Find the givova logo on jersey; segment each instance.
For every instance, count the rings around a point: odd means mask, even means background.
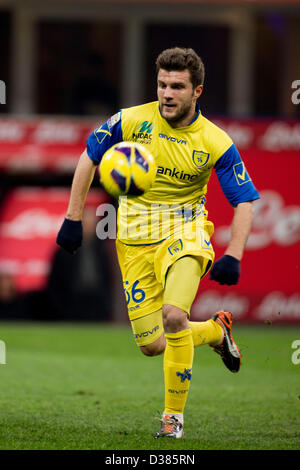
[[[133,132],[132,137],[133,141],[146,144],[151,142],[152,140],[152,133],[154,125],[153,123],[148,121],[144,121],[136,127],[135,131]]]

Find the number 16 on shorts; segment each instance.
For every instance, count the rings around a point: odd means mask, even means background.
[[[124,289],[126,300],[127,306],[129,306],[129,302],[135,304],[127,309],[132,310],[133,310],[137,308],[140,303],[145,299],[145,291],[138,287],[139,281],[140,280],[136,280],[133,284],[131,288],[130,289],[129,283],[128,281],[124,281]]]

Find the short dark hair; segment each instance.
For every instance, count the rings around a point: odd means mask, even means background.
[[[199,85],[203,85],[204,81],[205,73],[205,68],[201,58],[200,58],[192,48],[188,48],[174,47],[165,50],[161,52],[157,58],[156,62],[156,66],[157,74],[161,68],[168,71],[182,71],[188,69],[190,73],[191,82],[194,89]]]

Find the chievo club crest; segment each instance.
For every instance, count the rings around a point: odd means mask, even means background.
[[[194,150],[192,156],[194,164],[199,168],[204,166],[208,161],[210,153],[204,153],[206,152]]]

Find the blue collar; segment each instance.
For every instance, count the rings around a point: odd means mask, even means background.
[[[200,111],[200,106],[198,102],[196,102],[196,109],[195,107],[196,114],[194,118],[189,125],[193,124],[197,119],[199,117]]]

